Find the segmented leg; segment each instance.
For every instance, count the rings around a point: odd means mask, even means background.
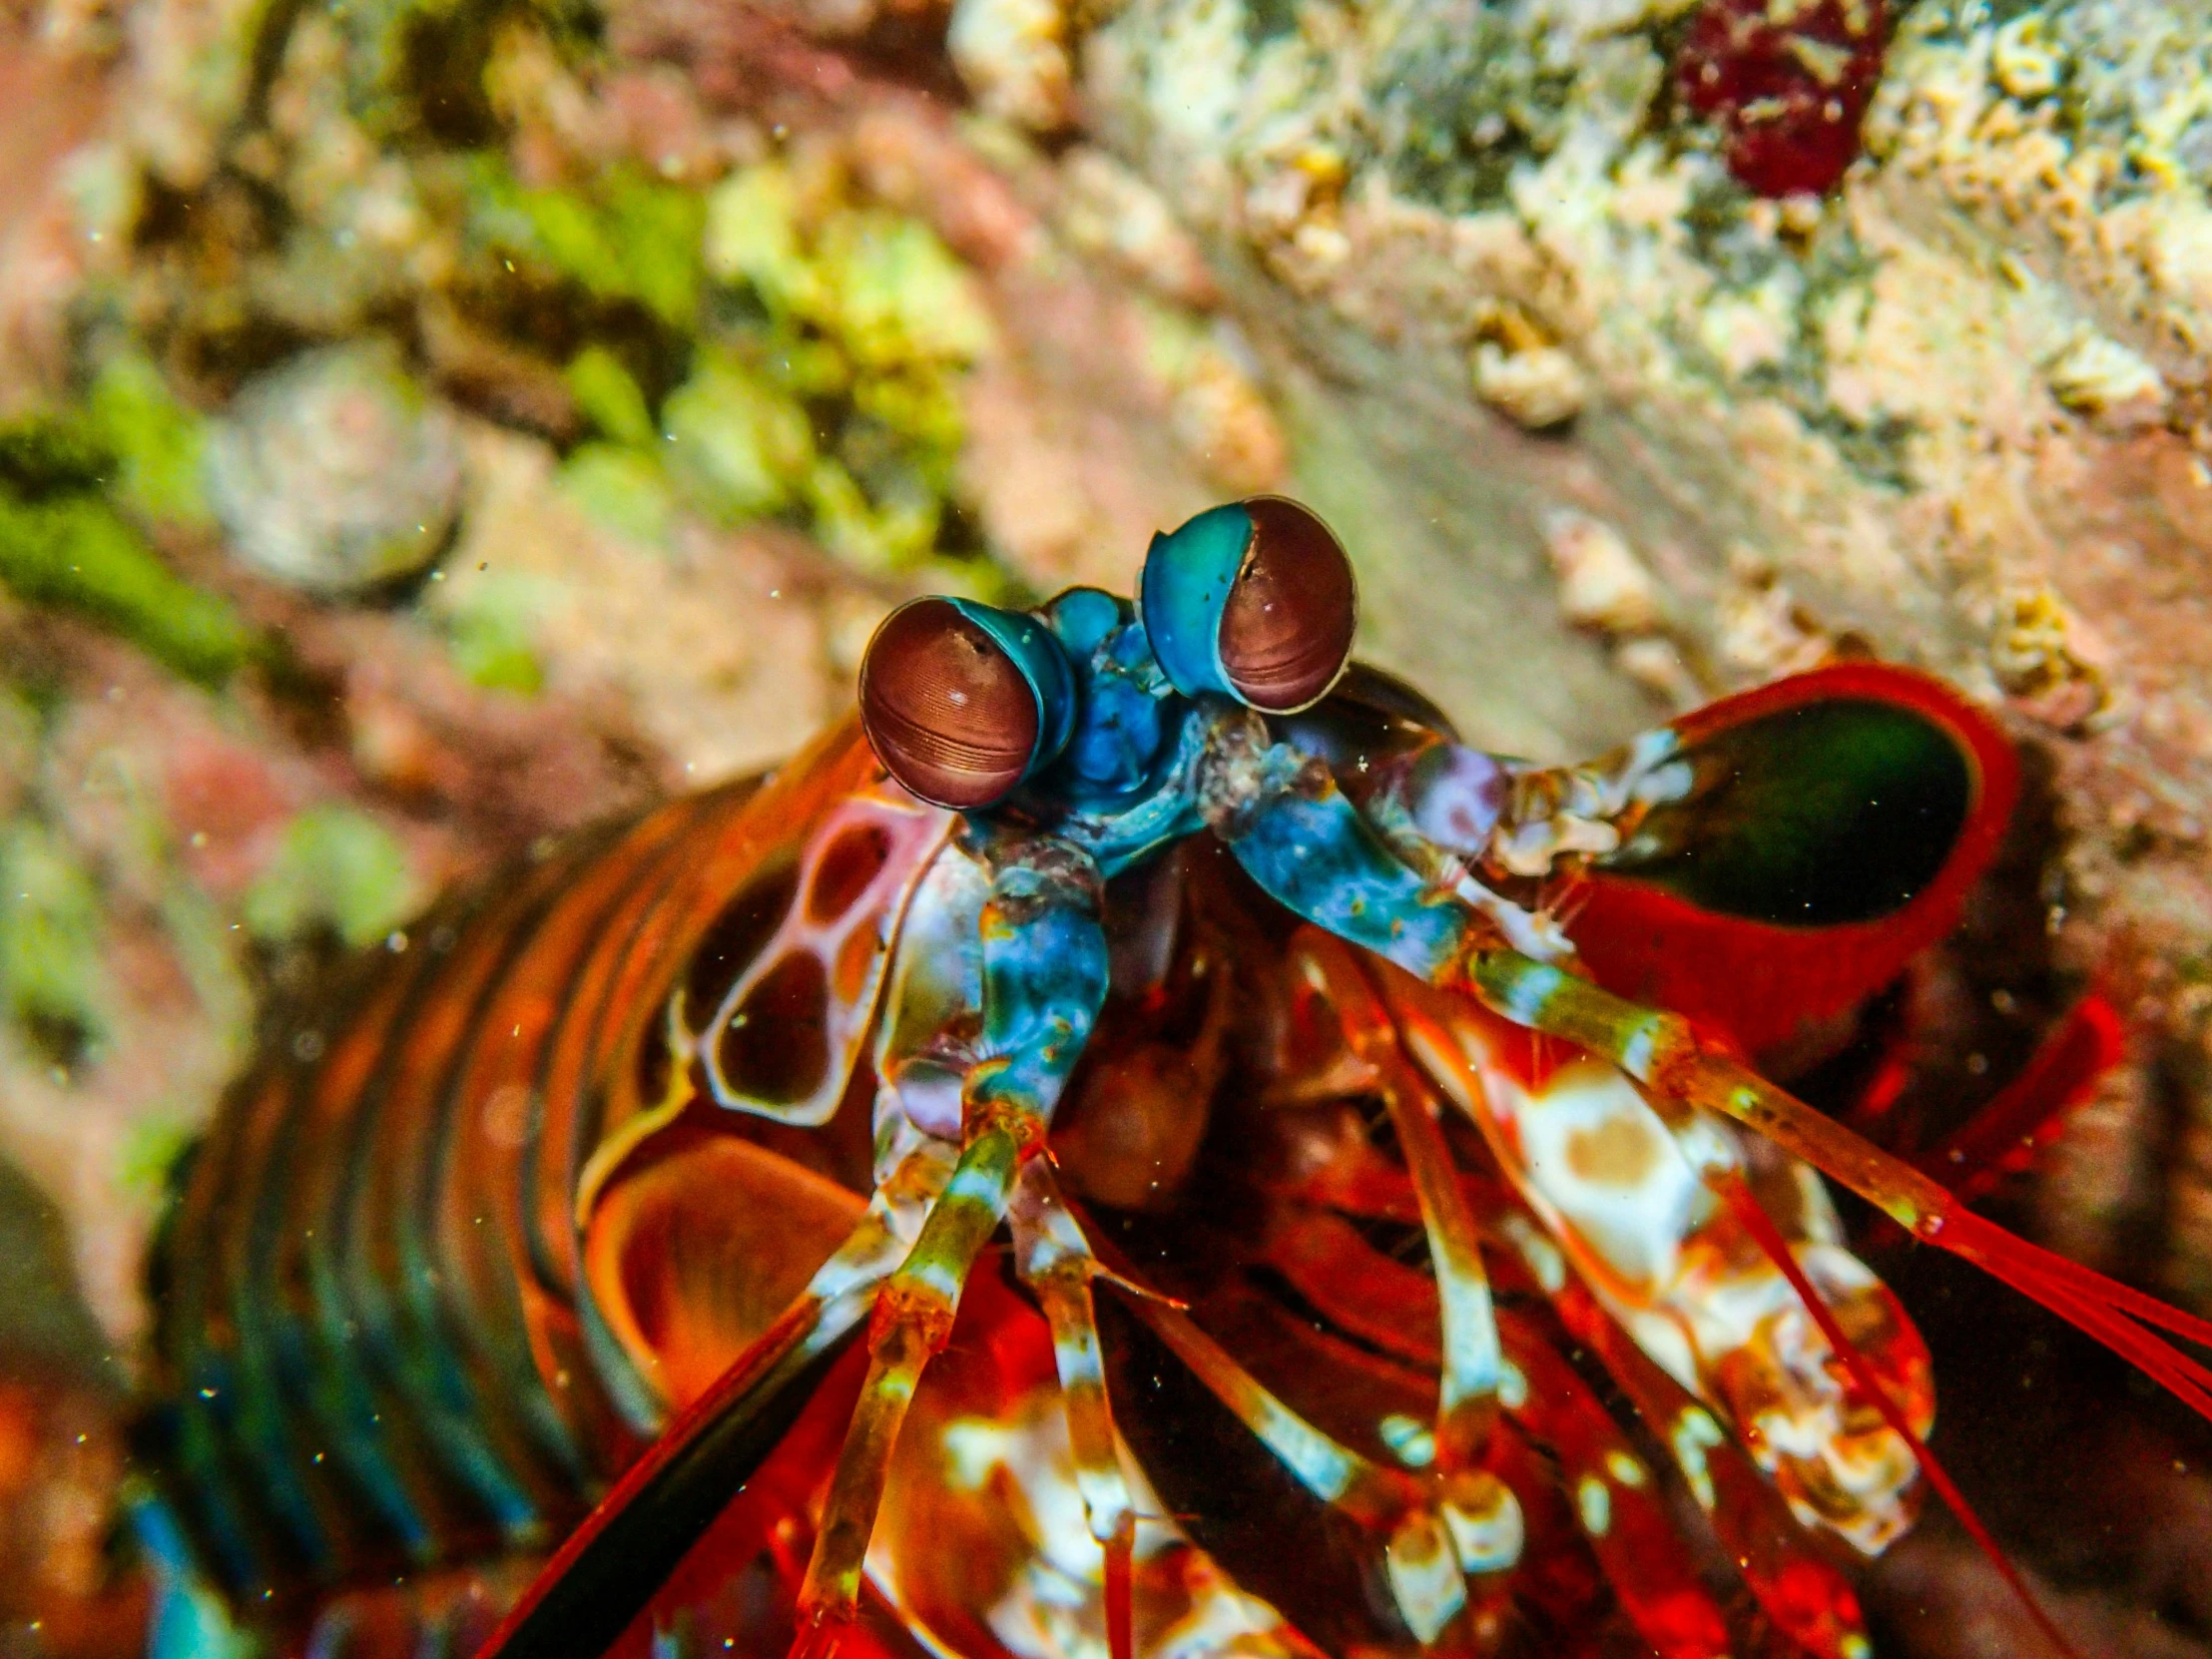
[[[2212,1345],[2212,1326],[2016,1238],[1971,1214],[1955,1196],[1909,1165],[1883,1152],[1702,1042],[1686,1020],[1625,1001],[1556,969],[1504,951],[1478,951],[1469,959],[1468,980],[1488,1007],[1519,1024],[1566,1038],[1611,1060],[1647,1087],[1661,1110],[1701,1107],[1735,1118],[1857,1192],[1916,1237],[1971,1261],[2131,1360],[2202,1414],[2212,1418],[2212,1371],[2145,1328],[2158,1327]],[[2021,1600],[2033,1620],[2061,1653],[2071,1651],[1868,1361],[1854,1346],[1738,1173],[1718,1166],[1701,1173],[1785,1278],[1859,1390],[1909,1448],[1925,1475]]]
[[[1349,948],[1331,936],[1307,933],[1300,941],[1301,966],[1340,1015],[1351,1050],[1374,1069],[1413,1184],[1435,1274],[1442,1338],[1438,1411],[1435,1433],[1437,1467],[1448,1470],[1471,1465],[1480,1452],[1493,1411],[1500,1365],[1500,1348],[1490,1290],[1479,1253],[1477,1227],[1441,1128],[1434,1093],[1411,1071],[1388,1013]]]
[[[1841,1570],[1801,1544],[1805,1533],[1777,1488],[1706,1406],[1635,1345],[1579,1282],[1567,1278],[1546,1294],[1571,1333],[1595,1353],[1654,1435],[1665,1443],[1694,1500],[1706,1514],[1716,1536],[1771,1619],[1792,1640],[1820,1659],[1868,1659],[1871,1650],[1856,1594]],[[1541,1285],[1548,1266],[1532,1257],[1527,1266]]]
[[[1505,1019],[1606,1057],[1656,1095],[1661,1110],[1700,1106],[1737,1120],[1865,1198],[1917,1237],[1969,1260],[2094,1336],[2212,1419],[2212,1371],[2143,1328],[2150,1325],[2212,1347],[2212,1325],[2025,1243],[1973,1215],[1942,1186],[1781,1090],[1702,1040],[1686,1019],[1624,1000],[1565,970],[1501,945],[1498,924],[1456,894],[1435,889],[1398,858],[1318,767],[1305,765],[1287,748],[1254,753],[1225,743],[1207,817],[1248,872],[1285,906],[1343,939],[1365,946],[1435,987],[1467,990]]]
[[[1037,842],[1002,867],[982,915],[983,1003],[982,1054],[963,1084],[963,1143],[959,1160],[909,1254],[882,1287],[869,1329],[870,1368],[839,1459],[800,1599],[801,1633],[793,1655],[827,1659],[854,1616],[864,1560],[897,1435],[924,1368],[948,1339],[966,1277],[1003,1217],[1023,1163],[1041,1148],[1052,1111],[1104,1001],[1109,971],[1095,868],[1078,853]]]
[[[1803,1545],[1804,1531],[1777,1488],[1706,1406],[1652,1361],[1598,1305],[1537,1227],[1502,1191],[1463,1181],[1487,1241],[1506,1250],[1500,1277],[1508,1294],[1544,1295],[1574,1338],[1595,1353],[1657,1438],[1664,1442],[1722,1545],[1778,1628],[1822,1659],[1864,1659],[1870,1650],[1856,1596],[1843,1573]],[[1558,1483],[1572,1496],[1574,1513],[1630,1618],[1656,1651],[1672,1658],[1728,1652],[1726,1627],[1680,1546],[1677,1529],[1623,1436],[1528,1321],[1499,1314],[1505,1361],[1499,1395],[1504,1411],[1559,1458]],[[1319,1213],[1274,1235],[1268,1259],[1327,1319],[1378,1347],[1423,1366],[1437,1364],[1439,1353],[1424,1333],[1434,1324],[1435,1296],[1425,1277],[1372,1253],[1342,1216]],[[1370,1180],[1349,1204],[1341,1193],[1313,1200],[1348,1215],[1397,1219],[1403,1207],[1392,1193],[1365,1205],[1381,1185]]]
[[[1915,1430],[1881,1379],[1848,1336],[1803,1273],[1788,1246],[1740,1175],[1717,1183],[1739,1219],[1786,1276],[1836,1356],[1842,1361],[1861,1393],[1873,1402],[1887,1423],[1910,1447],[1924,1474],[2018,1598],[2034,1622],[2060,1653],[2072,1656],[2074,1651],[2026,1586],[1955,1483]]]
[[[864,1559],[897,1433],[926,1364],[948,1339],[964,1279],[1001,1218],[1020,1160],[1021,1146],[1012,1130],[996,1126],[970,1139],[913,1252],[883,1286],[869,1330],[870,1368],[844,1443],[801,1594],[802,1635],[794,1654],[834,1653],[834,1631],[852,1621]]]
[[[904,1257],[916,1214],[940,1193],[949,1176],[946,1148],[926,1141],[905,1157],[871,1197],[867,1210],[850,1235],[816,1272],[808,1286],[706,1391],[690,1403],[563,1544],[481,1651],[485,1659],[525,1659],[605,1650],[765,1456],[782,1428],[764,1426],[778,1402],[856,1327],[884,1280]]]
[[[1866,1141],[1701,1040],[1687,1020],[1615,996],[1584,980],[1506,949],[1477,949],[1464,960],[1465,982],[1485,1005],[1516,1024],[1568,1040],[1610,1060],[1650,1090],[1663,1111],[1672,1103],[1707,1108],[1740,1122],[1863,1197],[1918,1238],[1968,1260],[2074,1324],[2144,1370],[2202,1414],[2212,1419],[2212,1371],[2143,1328],[2150,1325],[2212,1347],[2212,1325],[2018,1239],[1973,1214],[1941,1185]]]
[[[1703,1588],[1665,1508],[1664,1497],[1619,1427],[1528,1320],[1500,1315],[1500,1402],[1506,1414],[1556,1458],[1555,1481],[1629,1619],[1663,1659],[1718,1659],[1729,1650],[1724,1617]],[[1284,1234],[1268,1259],[1324,1317],[1376,1345],[1422,1367],[1440,1364],[1440,1349],[1426,1334],[1436,1323],[1436,1289],[1424,1275],[1368,1251],[1355,1231],[1338,1216],[1315,1216]]]
[[[1702,1583],[1654,1476],[1608,1411],[1554,1349],[1550,1338],[1524,1318],[1507,1321],[1504,1334],[1513,1367],[1506,1405],[1523,1429],[1558,1456],[1560,1485],[1572,1498],[1576,1520],[1632,1624],[1662,1659],[1719,1659],[1730,1651],[1726,1621]]]
[[[1260,1439],[1307,1490],[1370,1528],[1388,1531],[1387,1573],[1401,1612],[1421,1641],[1432,1641],[1464,1604],[1464,1588],[1455,1560],[1445,1567],[1448,1539],[1421,1506],[1421,1484],[1413,1477],[1376,1463],[1319,1429],[1257,1381],[1180,1310],[1138,1299],[1132,1309],[1221,1402]]]
[[[1104,1595],[1110,1659],[1132,1659],[1132,1584],[1135,1511],[1119,1460],[1090,1281],[1104,1273],[1060,1197],[1048,1163],[1038,1159],[1025,1168],[1011,1211],[1017,1269],[1037,1297],[1049,1325],[1074,1458],[1076,1483],[1084,1501],[1089,1530],[1104,1552]]]

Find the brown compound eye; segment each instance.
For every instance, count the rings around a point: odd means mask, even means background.
[[[924,802],[960,811],[989,807],[1019,783],[1036,753],[1040,727],[1038,700],[1021,668],[989,632],[945,599],[920,599],[902,606],[881,624],[868,646],[860,668],[858,698],[863,729],[878,759],[898,783]]]
[[[1321,519],[1300,504],[1280,497],[1258,497],[1243,504],[1253,523],[1251,542],[1221,616],[1217,658],[1230,685],[1249,706],[1268,714],[1291,713],[1311,705],[1327,693],[1348,664],[1357,620],[1356,588],[1350,561],[1339,540]]]

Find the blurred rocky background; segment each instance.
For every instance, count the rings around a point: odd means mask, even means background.
[[[1869,652],[1937,669],[1997,710],[2029,753],[2031,811],[1960,943],[1910,991],[1929,1090],[1970,1100],[1996,1087],[2086,985],[2124,1013],[2129,1052],[2003,1212],[2061,1249],[2203,1308],[2212,1296],[2212,2],[2194,0],[98,0],[0,2],[0,1617],[99,1577],[116,1399],[145,1320],[137,1268],[166,1174],[251,1043],[258,999],[553,832],[679,788],[770,766],[842,707],[859,648],[885,609],[922,590],[1020,600],[1080,580],[1125,587],[1150,533],[1224,496],[1291,489],[1335,520],[1362,566],[1365,650],[1415,679],[1485,744],[1550,760],[1585,755],[1711,695],[1835,656]],[[2212,1639],[2212,1446],[2074,1342],[1972,1279],[1886,1260],[1959,1381],[1939,1440],[2090,1652],[2202,1653]],[[1911,1653],[2033,1653],[2037,1639],[1955,1528],[1934,1520],[1868,1586],[1887,1643]],[[0,1652],[44,1651],[19,1621]]]

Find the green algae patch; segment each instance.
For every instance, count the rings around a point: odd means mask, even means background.
[[[304,810],[285,827],[276,857],[246,893],[241,914],[250,932],[268,943],[293,939],[325,927],[350,948],[359,948],[383,936],[409,916],[418,903],[417,886],[404,851],[389,830],[369,815],[343,804],[324,804]]]
[[[709,311],[726,321],[661,411],[667,464],[693,497],[726,521],[778,512],[798,520],[835,556],[861,569],[902,572],[953,551],[955,468],[965,434],[961,395],[966,373],[993,346],[993,330],[967,271],[922,221],[830,194],[804,192],[790,169],[773,160],[744,169],[716,188],[707,202],[702,259],[716,298]]]
[[[471,226],[482,241],[512,257],[536,260],[602,300],[635,300],[673,328],[688,331],[695,325],[700,289],[700,250],[706,205],[697,191],[654,180],[633,168],[614,169],[577,190],[535,189],[522,186],[497,162],[486,157],[473,171]]]
[[[118,1181],[128,1190],[150,1195],[166,1193],[182,1159],[200,1139],[201,1127],[174,1118],[152,1118],[134,1123],[126,1130],[118,1156]]]
[[[181,675],[207,685],[218,685],[245,662],[255,647],[255,635],[227,602],[181,581],[153,553],[138,534],[99,496],[81,495],[26,501],[0,490],[0,581],[21,600],[77,613],[129,639]]]
[[[618,444],[651,445],[656,435],[653,420],[642,389],[618,356],[603,345],[592,344],[581,351],[569,362],[564,378],[579,408],[601,434]]]
[[[468,583],[464,594],[438,607],[449,655],[464,677],[477,687],[532,697],[543,689],[544,673],[536,651],[535,628],[538,606],[538,585],[532,578],[495,573],[476,577]]]
[[[643,350],[611,312],[587,323],[603,334],[570,351],[562,378],[592,434],[563,467],[563,485],[600,521],[639,540],[663,541],[671,513],[685,506],[728,526],[774,517],[806,530],[838,558],[865,571],[910,571],[931,558],[980,552],[952,503],[965,428],[961,394],[968,370],[993,346],[993,330],[966,269],[922,221],[855,200],[820,181],[807,191],[782,161],[757,162],[704,193],[621,170],[571,190],[528,190],[488,157],[472,173],[470,223],[478,247],[498,252],[525,281],[550,281],[596,300],[640,303],[676,335]],[[640,382],[656,350],[676,368],[669,380]]]
[[[205,421],[173,394],[156,363],[138,351],[120,351],[107,356],[95,374],[86,396],[87,418],[116,459],[112,486],[119,505],[150,522],[204,529],[215,522],[203,485],[205,458]]]
[[[578,446],[563,463],[558,478],[560,489],[595,522],[629,540],[652,545],[664,544],[670,532],[677,506],[669,478],[652,450],[592,441]]]
[[[667,399],[663,414],[668,464],[693,495],[717,516],[731,522],[774,512],[792,502],[818,461],[809,411],[791,392],[734,352],[709,353],[699,370]]]
[[[988,350],[992,337],[989,321],[973,295],[966,271],[922,222],[880,211],[849,209],[829,215],[816,238],[816,258],[827,301],[822,320],[863,367],[875,368],[964,365]]]
[[[763,163],[736,173],[711,194],[705,222],[704,261],[710,275],[723,283],[748,285],[772,313],[811,314],[822,304],[818,275],[803,249],[800,235],[798,192],[788,170],[778,163]]]
[[[0,583],[25,602],[75,612],[133,641],[176,672],[204,684],[219,684],[243,663],[255,647],[255,635],[227,602],[178,578],[154,553],[136,528],[111,503],[111,496],[186,504],[174,517],[188,517],[190,499],[169,470],[178,460],[176,427],[161,442],[121,451],[108,438],[107,423],[132,424],[117,408],[145,391],[143,381],[135,389],[109,384],[105,414],[29,417],[0,426]]]
[[[117,465],[116,457],[91,423],[79,417],[31,416],[0,425],[0,492],[21,501],[38,501],[104,489]]]
[[[0,1005],[30,1045],[52,1064],[74,1065],[103,1035],[104,977],[100,959],[102,917],[96,883],[69,846],[35,819],[21,818],[0,827]]]

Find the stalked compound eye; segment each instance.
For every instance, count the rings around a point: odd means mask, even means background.
[[[1281,497],[1260,497],[1200,514],[1171,534],[1155,537],[1141,577],[1141,610],[1154,654],[1180,693],[1223,692],[1266,714],[1289,714],[1310,706],[1327,694],[1348,664],[1357,618],[1357,595],[1350,561],[1334,533],[1309,509]]]
[[[1036,619],[961,600],[930,598],[913,601],[892,612],[872,637],[860,667],[858,698],[863,730],[879,761],[898,783],[923,801],[962,812],[991,806],[1061,751],[1073,722],[1073,674],[1057,642]]]
[[[1348,663],[1358,610],[1351,564],[1338,539],[1318,517],[1292,500],[1263,496],[1244,503],[1255,525],[1251,545],[1221,618],[1219,657],[1229,682],[1247,704],[1268,713],[1287,713],[1313,704],[1329,691]]]

